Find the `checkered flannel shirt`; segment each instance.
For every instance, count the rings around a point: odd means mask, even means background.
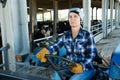
[[[77,63],[83,64],[82,65],[84,70],[87,70],[93,67],[92,64],[93,59],[94,59],[97,52],[96,46],[95,44],[93,35],[87,31],[82,29],[83,28],[81,28],[76,38],[74,39],[72,38],[72,34],[71,30],[69,30],[65,32],[64,32],[63,36],[60,37],[55,44],[48,47],[48,49],[50,52],[51,53],[52,53],[57,50],[63,46],[65,46],[65,47],[67,51],[67,53],[66,58],[67,58]]]

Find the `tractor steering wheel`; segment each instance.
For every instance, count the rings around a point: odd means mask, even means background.
[[[46,54],[45,56],[50,64],[52,65],[53,69],[55,69],[58,73],[62,80],[68,80],[67,77],[68,79],[71,75],[70,74],[66,74],[62,72],[58,72],[61,70],[69,69],[77,65],[72,61],[66,58],[59,56],[54,55],[50,55]],[[55,64],[53,59],[53,61],[52,62],[52,58],[59,60],[61,60],[60,63]]]
[[[44,56],[46,57],[48,61],[56,71],[67,69],[71,68],[77,65],[72,61],[66,58],[59,56],[55,55],[51,55],[47,54]],[[61,60],[60,63],[56,63],[55,65],[54,61],[51,60],[54,59]]]

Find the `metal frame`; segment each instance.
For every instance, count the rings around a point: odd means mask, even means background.
[[[2,60],[2,64],[0,64],[0,67],[3,67],[4,70],[4,67],[6,71],[7,70],[9,69],[8,58],[5,57],[8,57],[7,52],[7,51],[9,48],[10,47],[9,44],[5,44],[7,45],[5,47],[1,47],[0,50],[2,53],[2,58],[3,56]]]

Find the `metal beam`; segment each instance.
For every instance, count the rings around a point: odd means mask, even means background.
[[[83,5],[84,15],[83,24],[83,28],[84,28],[89,31],[90,31],[91,23],[91,16],[90,12],[91,8],[90,10],[91,6],[91,0],[83,0]]]
[[[29,53],[29,43],[28,28],[27,13],[27,11],[26,0],[8,0],[8,1],[5,8],[0,8],[0,12],[1,26],[2,38],[3,46],[5,46],[7,42],[10,46],[10,49],[8,51],[8,58],[9,70],[14,71],[16,70],[16,66],[15,61],[16,63],[15,56],[17,54],[24,54]]]
[[[102,21],[103,33],[103,37],[106,38],[107,38],[107,22],[108,10],[108,0],[102,0]]]
[[[117,0],[115,3],[115,24],[116,28],[119,28],[119,21],[118,23],[119,20],[119,16],[118,18],[119,14],[118,16],[119,10],[119,2]]]
[[[30,11],[30,21],[29,30],[30,44],[30,49],[32,53],[33,51],[34,45],[33,38],[34,40],[34,35],[35,27],[37,27],[37,16],[36,18],[37,12],[37,7],[36,0],[30,0],[29,2],[30,8],[29,13]]]
[[[55,35],[57,31],[56,29],[57,29],[58,17],[58,1],[57,0],[53,0],[53,4],[54,14],[54,24],[53,31],[53,35]]]
[[[112,32],[113,24],[113,12],[114,4],[114,0],[110,0],[110,20],[111,30]]]

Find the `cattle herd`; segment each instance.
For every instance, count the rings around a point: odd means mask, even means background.
[[[37,39],[47,37],[53,35],[53,27],[54,25],[52,21],[46,21],[42,22],[37,22],[37,27],[35,28],[34,35],[34,39]],[[58,34],[62,33],[67,30],[70,29],[70,26],[68,21],[67,20],[65,21],[59,21],[57,24],[57,28],[56,29]],[[102,21],[100,20],[91,20],[91,27],[92,25],[91,29],[93,33],[94,34],[101,30],[102,30]]]

